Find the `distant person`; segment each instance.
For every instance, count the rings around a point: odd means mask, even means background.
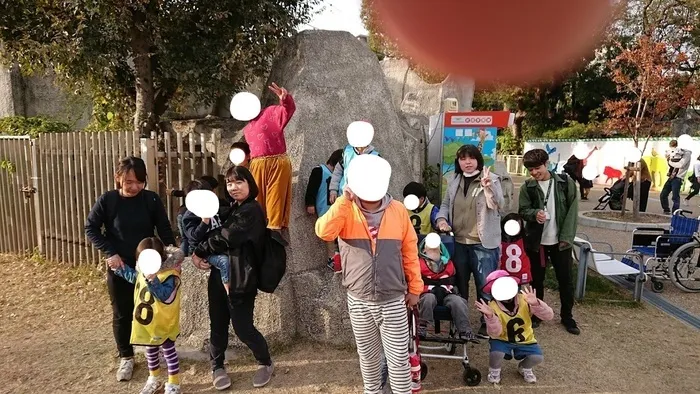
[[[690,166],[691,158],[691,152],[687,150],[678,147],[678,140],[672,140],[669,144],[670,149],[666,153],[666,157],[669,168],[668,177],[664,185],[660,195],[660,201],[664,214],[670,214],[680,208],[680,191],[683,180]],[[669,209],[668,197],[672,192],[672,200],[673,204],[672,209]]]
[[[700,155],[693,165],[693,171],[689,178],[691,185],[690,191],[684,201],[684,205],[687,206],[689,205],[689,201],[700,192]]]

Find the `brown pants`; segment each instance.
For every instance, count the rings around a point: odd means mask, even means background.
[[[259,189],[257,200],[261,205],[267,217],[268,222],[267,227],[271,229],[278,230],[288,227],[291,211],[291,201],[292,167],[290,159],[286,154],[273,156],[254,158],[250,161],[250,171],[254,178]]]

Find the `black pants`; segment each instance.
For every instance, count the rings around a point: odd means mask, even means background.
[[[134,305],[134,285],[120,277],[115,275],[113,271],[107,270],[107,285],[113,312],[113,331],[115,340],[120,357],[134,357],[134,350],[130,342]]]
[[[574,301],[574,289],[572,277],[573,264],[571,248],[560,251],[558,245],[552,245],[550,246],[542,246],[545,257],[545,263],[549,260],[554,268],[559,288],[561,308],[560,317],[563,322],[573,318],[572,312]],[[532,282],[532,286],[535,290],[538,299],[544,300],[544,287],[545,271],[546,267],[542,267],[540,260],[540,252],[527,251],[531,264]]]
[[[228,333],[229,321],[232,324],[237,337],[249,348],[260,365],[271,365],[271,359],[267,342],[261,333],[255,328],[253,320],[256,294],[252,294],[230,300],[223,287],[220,275],[216,269],[212,269],[208,283],[208,289],[210,324],[210,357],[212,365],[212,370],[223,368],[225,353],[228,343]]]
[[[689,193],[687,197],[686,196],[686,200],[689,200],[700,193],[700,184],[695,176],[692,176],[688,179],[691,181],[691,185]]]

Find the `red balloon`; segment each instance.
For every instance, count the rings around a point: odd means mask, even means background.
[[[579,62],[583,56],[595,46],[598,37],[610,19],[613,9],[611,0],[444,0],[438,1],[416,0],[374,0],[373,4],[382,24],[384,32],[395,39],[402,50],[422,65],[435,70],[475,79],[484,82],[509,82],[528,83],[559,73]]]

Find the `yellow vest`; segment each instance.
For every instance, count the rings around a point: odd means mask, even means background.
[[[433,230],[430,218],[434,206],[432,203],[428,202],[426,206],[423,209],[423,210],[417,213],[414,211],[408,211],[411,222],[414,228],[421,235],[426,235],[434,231]]]
[[[516,315],[512,316],[501,310],[496,301],[490,301],[490,306],[498,317],[503,328],[501,334],[496,339],[511,343],[524,344],[532,344],[537,342],[535,338],[531,323],[530,308],[523,296],[518,295],[516,299],[518,303],[518,311]]]
[[[131,343],[135,345],[162,345],[167,338],[174,342],[179,334],[180,298],[180,290],[178,285],[174,300],[169,304],[159,301],[148,289],[145,276],[138,272],[135,286],[134,299],[134,309],[131,336]],[[157,273],[158,279],[162,282],[174,275],[179,281],[179,273],[175,270],[169,269]]]

